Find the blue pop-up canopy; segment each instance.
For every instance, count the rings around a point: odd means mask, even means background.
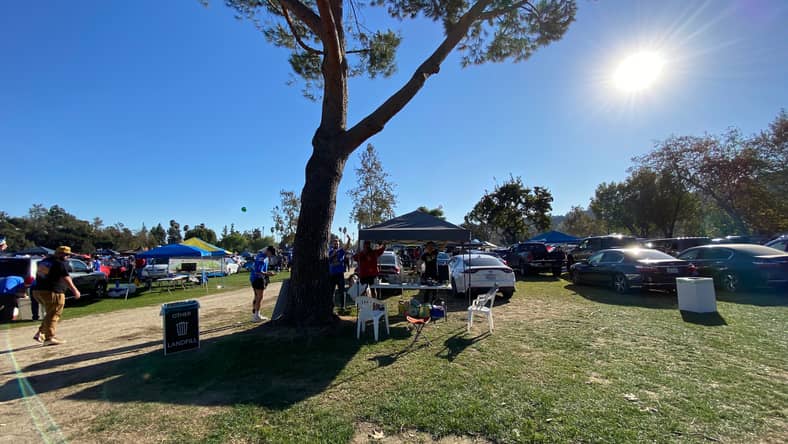
[[[553,230],[537,235],[529,240],[533,242],[556,243],[571,243],[578,242],[580,239],[555,230]]]
[[[196,247],[180,244],[171,244],[169,245],[161,246],[148,251],[137,254],[136,257],[141,258],[175,258],[198,257],[207,257],[211,256],[211,252],[206,251]]]

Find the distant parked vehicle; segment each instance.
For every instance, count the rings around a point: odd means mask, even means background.
[[[385,251],[378,259],[379,276],[381,281],[393,284],[400,284],[402,281],[402,274],[401,276],[402,266],[399,256],[392,251]]]
[[[149,280],[167,277],[169,272],[169,262],[167,258],[152,258],[148,260],[146,266],[142,269],[141,274],[142,279]]]
[[[523,277],[531,273],[552,272],[553,276],[557,277],[561,275],[565,260],[566,254],[559,248],[548,247],[546,244],[539,242],[523,242],[514,245],[510,248],[505,256],[507,265],[518,271]]]
[[[736,292],[747,287],[752,288],[772,286],[788,286],[788,253],[766,246],[750,244],[711,244],[689,249],[680,254],[679,258],[690,262],[695,265],[699,276],[710,277],[714,279],[715,285],[729,292]]]
[[[667,238],[651,239],[645,242],[646,247],[658,250],[675,257],[683,251],[689,248],[697,246],[704,245],[711,243],[711,239],[707,237],[679,237],[675,238]]]
[[[106,274],[100,271],[96,271],[86,263],[76,259],[68,259],[67,263],[67,267],[74,284],[80,292],[84,298],[85,296],[99,298],[105,297],[107,289],[108,278]],[[71,296],[70,290],[67,290],[66,297]]]
[[[695,268],[689,262],[678,259],[655,249],[635,248],[602,250],[594,254],[586,261],[573,264],[570,269],[569,273],[574,284],[594,284],[612,287],[616,292],[623,294],[634,288],[676,290],[676,277],[686,277],[695,275]]]
[[[788,235],[782,235],[766,243],[765,246],[773,248],[781,251],[788,252]]]
[[[767,237],[758,235],[751,236],[745,235],[731,235],[723,237],[712,239],[712,243],[717,244],[762,244],[769,240]]]
[[[239,265],[234,259],[230,258],[225,258],[224,269],[225,267],[225,274],[228,275],[234,274],[239,272],[240,267]]]
[[[568,267],[577,262],[581,262],[587,260],[590,256],[599,251],[607,249],[633,247],[640,246],[637,240],[634,236],[614,235],[608,235],[604,236],[596,236],[584,238],[573,250],[567,252],[566,262]]]
[[[504,298],[511,298],[515,290],[515,276],[513,270],[499,259],[493,256],[485,254],[461,254],[453,257],[450,263],[450,275],[452,291],[455,297],[460,297],[470,291],[472,294],[485,292],[497,285]]]

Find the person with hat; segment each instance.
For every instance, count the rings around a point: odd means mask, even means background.
[[[252,312],[252,322],[260,322],[267,319],[259,314],[265,288],[266,288],[270,277],[276,273],[269,271],[270,262],[272,257],[276,256],[276,249],[272,246],[268,246],[256,256],[254,262],[250,275],[250,280],[254,293]]]
[[[54,254],[40,261],[37,267],[36,280],[33,290],[33,297],[45,307],[45,316],[37,332],[34,336],[34,340],[45,345],[58,345],[66,342],[56,337],[55,331],[65,303],[65,293],[67,289],[71,290],[75,299],[79,299],[81,295],[70,277],[66,263],[66,259],[72,253],[69,246],[59,246]]]

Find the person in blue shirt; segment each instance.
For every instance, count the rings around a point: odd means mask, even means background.
[[[332,303],[334,303],[336,295],[336,290],[339,290],[342,303],[342,309],[345,309],[345,298],[343,297],[345,289],[345,281],[344,274],[346,271],[346,266],[345,262],[346,252],[342,247],[338,238],[334,238],[328,255],[329,263],[329,274],[330,292]],[[350,240],[348,235],[348,245]]]
[[[18,313],[18,299],[26,297],[25,291],[24,278],[17,276],[9,276],[7,277],[0,277],[0,322],[8,322],[13,320]]]
[[[252,322],[260,322],[267,319],[259,314],[265,288],[266,288],[270,277],[276,273],[269,269],[270,258],[276,255],[276,249],[272,246],[268,246],[264,251],[259,253],[255,258],[253,266],[250,275],[250,280],[254,293],[252,312]]]

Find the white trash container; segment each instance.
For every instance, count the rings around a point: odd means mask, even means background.
[[[676,279],[679,310],[698,313],[706,313],[717,312],[716,301],[716,296],[714,286],[713,278],[689,277]]]

